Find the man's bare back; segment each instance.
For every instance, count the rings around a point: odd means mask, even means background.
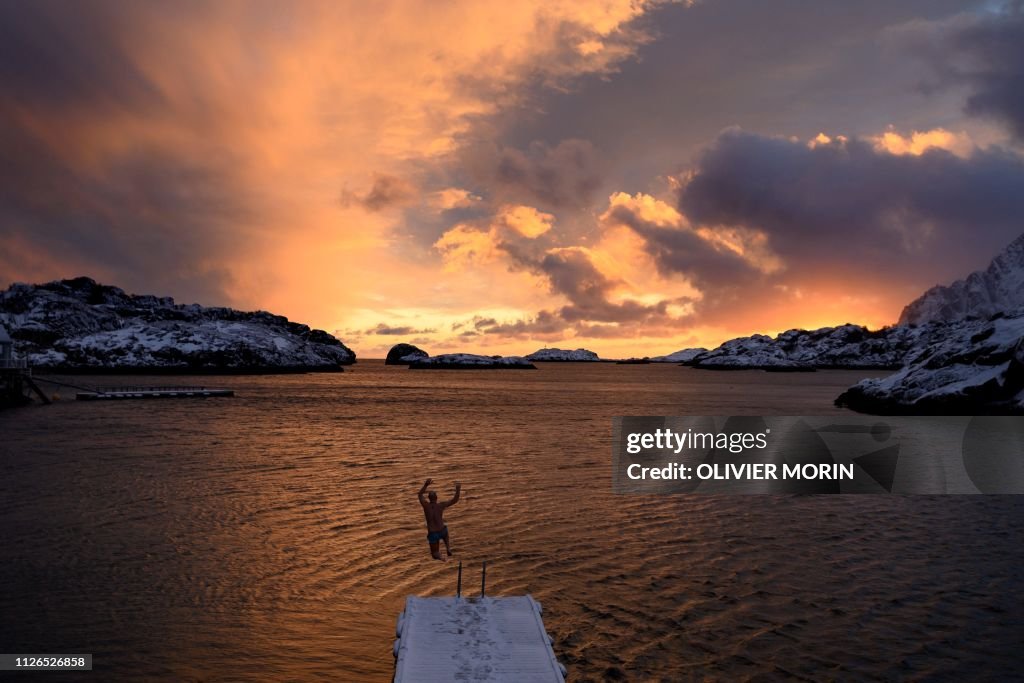
[[[445,507],[445,503],[429,502],[424,506],[424,510],[428,531],[440,531],[444,528],[443,513]]]
[[[434,559],[442,559],[439,550],[440,541],[444,541],[447,555],[451,556],[452,552],[450,546],[448,530],[443,519],[443,514],[445,509],[459,502],[461,491],[461,483],[457,482],[453,498],[444,502],[437,502],[437,493],[430,491],[428,497],[423,497],[433,479],[427,479],[418,493],[418,498],[424,512],[428,531],[427,538],[430,545],[431,555]]]

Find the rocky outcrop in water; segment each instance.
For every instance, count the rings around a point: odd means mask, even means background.
[[[0,319],[15,341],[15,350],[35,367],[67,371],[132,371],[215,372],[336,371],[355,361],[355,354],[332,335],[266,312],[242,312],[228,308],[177,304],[169,297],[128,294],[116,287],[102,285],[89,278],[82,277],[39,285],[17,284],[0,293]]]
[[[918,334],[918,340],[902,368],[890,377],[863,380],[836,399],[836,403],[862,412],[943,414],[1024,413],[1024,238],[1023,234],[996,256],[988,267],[950,285],[933,287],[903,310],[897,330],[909,337]]]
[[[415,361],[409,364],[410,369],[535,369],[534,365],[523,357],[513,356],[504,357],[498,356],[488,356],[460,353],[454,353],[433,356]]]
[[[1000,313],[987,320],[974,318],[951,322],[931,322],[920,325],[898,325],[873,332],[855,324],[809,331],[791,330],[774,338],[759,334],[732,340],[712,351],[697,355],[691,363],[696,368],[728,370],[759,369],[771,371],[808,371],[821,368],[867,369],[898,368],[897,372],[885,378],[863,380],[836,399],[836,404],[862,412],[881,414],[999,414],[1024,412],[1024,312],[1005,314]]]
[[[400,343],[393,346],[389,351],[385,360],[385,365],[407,365],[415,361],[428,358],[429,354],[421,349],[411,344],[404,343]]]
[[[950,285],[933,287],[903,309],[899,324],[920,324],[935,321],[955,321],[971,317],[986,319],[998,313],[1013,311],[1024,307],[1024,235],[1021,235],[992,260],[987,269],[977,271]]]
[[[943,335],[943,326],[938,324],[915,327],[896,326],[874,331],[858,325],[847,324],[837,327],[828,327],[810,331],[793,329],[773,337],[759,334],[730,340],[713,350],[694,355],[688,363],[694,367],[706,369],[756,369],[786,371],[795,371],[819,369],[873,369],[902,367],[907,357]]]
[[[886,414],[1024,414],[1024,314],[1006,316],[998,315],[989,320],[967,320],[946,325],[944,337],[924,347],[910,359],[906,366],[888,377],[862,380],[837,398],[836,405],[864,412]]]
[[[649,358],[651,362],[668,363],[678,363],[686,365],[690,364],[698,357],[704,354],[708,353],[708,349],[701,347],[695,347],[681,350],[667,355],[653,357]]]
[[[532,361],[555,362],[596,362],[601,361],[597,353],[582,348],[574,350],[566,350],[555,348],[543,348],[524,357],[528,360]]]

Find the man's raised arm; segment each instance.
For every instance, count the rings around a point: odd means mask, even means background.
[[[461,483],[456,481],[455,486],[455,493],[452,499],[451,499],[445,503],[445,507],[451,506],[455,504],[459,501],[460,497],[461,489]]]
[[[426,493],[427,489],[432,482],[432,478],[427,478],[417,495],[420,503],[425,504],[424,494]]]

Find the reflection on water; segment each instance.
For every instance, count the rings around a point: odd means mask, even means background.
[[[453,593],[456,564],[431,561],[415,491],[431,476],[444,497],[456,478],[465,484],[462,500],[448,515],[454,550],[467,565],[466,586],[477,586],[479,562],[488,559],[488,594],[531,592],[545,604],[545,621],[572,680],[793,677],[944,677],[959,679],[1017,671],[1024,660],[1020,653],[1024,501],[1017,497],[784,497],[612,496],[610,473],[611,416],[627,414],[817,414],[833,411],[830,399],[860,376],[847,371],[791,374],[702,372],[673,366],[548,364],[535,372],[457,371],[415,372],[366,360],[342,375],[218,378],[215,383],[237,389],[234,399],[59,404],[0,413],[0,614],[0,652],[92,652],[97,673],[181,680],[238,678],[390,680],[394,623],[405,596]]]

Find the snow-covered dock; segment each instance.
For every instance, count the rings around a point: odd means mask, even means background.
[[[234,390],[200,387],[118,387],[120,388],[80,392],[76,394],[76,400],[112,400],[135,399],[205,397],[229,397],[234,396]]]
[[[454,597],[407,597],[405,609],[399,617],[394,652],[396,659],[395,683],[447,683],[455,681],[563,683],[565,671],[555,656],[541,616],[541,605],[529,595],[522,596],[466,598]]]

